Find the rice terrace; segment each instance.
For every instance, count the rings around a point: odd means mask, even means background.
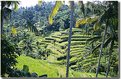
[[[78,1],[49,1],[43,0],[41,1],[37,0],[29,2],[25,0],[18,1],[1,1],[1,76],[6,78],[11,77],[34,77],[39,78],[37,77],[54,78],[119,78],[119,38],[118,36],[119,32],[118,28],[119,28],[118,12],[119,2],[117,1]]]

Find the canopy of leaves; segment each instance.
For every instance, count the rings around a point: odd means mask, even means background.
[[[16,59],[19,54],[19,52],[16,52],[16,46],[9,41],[6,37],[7,36],[3,35],[2,36],[1,43],[2,41],[1,48],[1,58],[2,62],[1,63],[2,71],[1,69],[2,73],[1,71],[2,76],[5,76],[5,74],[9,74],[10,72],[10,71],[17,62]]]

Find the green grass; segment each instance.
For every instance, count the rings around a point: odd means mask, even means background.
[[[66,67],[63,65],[52,64],[47,61],[49,60],[44,60],[34,59],[30,57],[22,55],[17,58],[18,63],[16,65],[17,68],[21,70],[23,67],[23,65],[25,65],[29,66],[29,71],[32,72],[30,73],[35,72],[39,75],[47,74],[49,78],[56,78],[65,77],[66,71]],[[95,73],[90,73],[80,72],[74,71],[70,69],[69,73],[69,77],[77,77],[75,78],[82,77],[82,78],[85,77],[95,77]],[[99,75],[99,77],[103,77],[103,75]]]
[[[84,78],[92,78],[96,76],[95,73],[91,73],[83,72],[76,72],[72,71],[73,76],[75,77],[76,75],[76,78],[80,78],[80,76]],[[98,77],[101,78],[105,78],[105,77],[99,74]]]
[[[81,55],[82,52],[80,52],[78,53],[74,54],[76,53],[71,54],[72,57],[80,58],[79,57],[81,58],[82,56],[81,57],[82,53]]]
[[[53,78],[55,77],[59,78],[61,77],[65,77],[66,71],[66,59],[68,44],[68,37],[69,35],[67,31],[66,33],[67,29],[66,31],[60,31],[52,33],[49,37],[38,38],[38,40],[36,40],[40,43],[39,47],[45,47],[47,44],[47,49],[49,49],[54,53],[52,53],[48,56],[47,60],[43,60],[35,59],[25,56],[23,56],[23,55],[18,58],[17,57],[18,63],[16,67],[19,69],[22,69],[23,65],[28,65],[30,70],[30,72],[35,72],[39,75],[47,74],[49,78]],[[86,48],[86,40],[92,36],[90,35],[82,35],[81,32],[82,30],[77,28],[73,28],[73,33],[71,41],[70,58],[70,62],[71,66],[69,72],[69,77],[77,77],[75,78],[82,77],[95,77],[95,73],[88,73],[80,71],[81,72],[74,71],[72,70],[77,70],[79,71],[78,65],[76,64],[79,64],[84,67],[85,70],[90,69],[88,66],[94,62],[91,63],[90,61],[94,59],[91,58],[93,57],[89,55],[85,57],[84,57],[87,52],[85,52]],[[36,41],[33,43],[36,44]],[[95,63],[95,60],[94,61]]]
[[[63,43],[61,43],[55,42],[54,45],[63,49],[65,49],[67,46]]]
[[[55,40],[53,38],[49,37],[45,37],[45,40]]]
[[[60,51],[59,51],[55,48],[48,45],[48,47],[47,48],[51,50],[55,55],[60,55],[58,56],[62,55]]]
[[[57,36],[57,35],[61,35],[61,32],[55,32],[53,33],[52,34],[52,35]]]
[[[78,44],[80,45],[74,45],[72,46],[71,44],[71,48],[84,48],[85,46],[86,45],[82,45]]]
[[[80,50],[84,51],[86,49],[82,48],[72,48],[69,50],[73,51],[77,51]]]
[[[81,44],[82,45],[86,43],[86,41],[71,41],[71,45],[74,46],[72,45],[77,45]],[[68,45],[68,41],[65,42],[59,43],[56,42],[55,44],[57,44],[61,46],[67,45],[66,46]]]
[[[60,39],[60,36],[52,35],[51,36],[51,37]]]
[[[52,44],[47,45],[52,48],[53,48],[61,53],[65,53],[65,49],[61,49],[59,46]]]
[[[85,52],[84,51],[84,49],[79,50],[71,51],[71,54],[76,54]]]
[[[56,66],[57,65],[50,64],[46,61],[42,60],[34,59],[30,57],[24,56],[23,55],[17,58],[17,60],[18,62],[16,66],[18,69],[22,69],[23,65],[25,65],[29,66],[29,71],[32,72],[30,73],[35,72],[39,75],[47,74],[49,78],[50,77],[58,77],[58,70]],[[50,74],[50,72],[51,72],[51,73]]]
[[[82,32],[82,29],[76,28],[72,28],[72,32],[78,31]],[[66,30],[69,31],[69,29]]]
[[[53,41],[51,40],[44,40],[40,42],[48,43],[51,43]]]
[[[61,38],[51,37],[45,37],[45,40],[50,40],[58,42],[62,41],[64,40],[59,39]]]
[[[48,57],[48,61],[52,63],[60,65],[59,64],[63,65],[61,64],[66,64],[66,60],[65,56],[66,58],[66,52],[68,51],[66,51],[68,47],[68,32],[62,31],[60,32],[56,32],[52,33],[49,37],[45,37],[45,39],[41,42],[45,42],[43,43],[48,44],[47,48],[51,50],[53,53],[52,52],[51,56]],[[82,61],[83,57],[86,52],[84,51],[85,49],[86,40],[91,37],[89,36],[91,35],[84,35],[77,33],[77,32],[81,32],[83,30],[75,28],[74,27],[73,32],[74,32],[72,36],[71,42],[71,46],[70,53],[71,54],[70,63],[72,63],[72,65],[76,64],[78,59],[78,61]],[[50,41],[53,40],[55,41],[55,43]],[[72,77],[74,76],[72,75],[71,75]],[[87,62],[86,64],[88,64]],[[75,33],[76,31],[76,34]]]

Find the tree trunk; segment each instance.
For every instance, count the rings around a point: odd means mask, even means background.
[[[110,68],[111,57],[113,50],[114,41],[115,40],[111,41],[111,45],[109,51],[109,56],[108,65],[107,68],[108,66],[106,73],[106,77],[108,77],[108,75]]]
[[[67,63],[66,72],[66,76],[68,79],[69,71],[69,67],[70,61],[69,63],[70,57],[70,50],[71,40],[72,32],[72,28],[74,24],[73,19],[74,21],[74,14],[73,16],[74,10],[74,1],[70,1],[70,9],[71,7],[70,16],[70,28],[68,40],[68,44],[67,57]]]
[[[3,8],[1,11],[1,34],[3,34],[3,29],[4,17]],[[1,1],[1,6],[3,6],[2,3]]]
[[[1,12],[1,34],[3,34],[3,16]]]
[[[104,35],[101,46],[99,56],[98,62],[98,66],[96,72],[96,77],[98,77],[99,70],[100,66],[100,62],[102,54],[102,52],[105,40],[107,30],[107,26],[105,26],[105,30]]]

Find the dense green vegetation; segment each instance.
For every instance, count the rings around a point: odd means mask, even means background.
[[[59,78],[64,77],[65,77],[66,67],[64,65],[60,65],[48,63],[48,61],[46,60],[33,59],[33,58],[27,56],[21,55],[21,56],[17,58],[18,63],[16,65],[17,68],[21,70],[23,67],[23,65],[25,65],[29,66],[29,69],[30,73],[35,72],[39,75],[47,74],[49,78],[56,78],[61,77]],[[70,77],[75,78],[75,77],[79,78],[77,77],[83,77],[81,78],[86,77],[95,77],[95,74],[93,73],[80,72],[72,70],[70,72]],[[103,77],[104,79],[104,75],[99,75],[99,77]]]
[[[75,8],[72,8],[72,2],[69,6],[62,4],[62,1],[52,2],[42,2],[41,5],[36,5],[32,7],[28,7],[24,8],[24,7],[17,8],[19,2],[13,1],[2,1],[2,24],[1,29],[2,27],[1,43],[2,41],[1,48],[1,57],[2,55],[1,62],[2,76],[5,77],[44,77],[53,78],[72,77],[76,78],[81,77],[81,78],[86,77],[97,77],[101,78],[108,77],[118,77],[119,73],[118,67],[119,63],[119,47],[118,40],[119,42],[118,35],[118,1],[113,1],[99,2],[101,1],[83,3],[82,1],[78,2],[80,4],[74,3]],[[10,7],[10,5],[15,7],[12,10]],[[70,28],[72,25],[72,29]]]

